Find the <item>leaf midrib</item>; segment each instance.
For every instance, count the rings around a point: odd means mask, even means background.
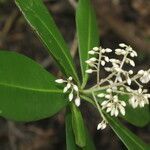
[[[26,8],[33,12],[36,18],[40,21],[41,21],[41,22],[48,31],[52,36],[62,51],[62,52],[66,58],[67,60],[71,65],[70,66],[73,72],[74,76],[78,79],[75,72],[74,68],[71,61],[70,60],[66,55],[63,50],[63,49],[59,43],[56,39],[56,38],[51,32],[47,26],[40,18],[36,13],[33,9],[32,11],[32,8],[28,7]],[[45,41],[43,39],[43,41],[47,47],[49,47]],[[17,3],[20,9],[21,10],[22,10],[19,4],[19,2],[18,4],[16,0],[16,4]],[[32,25],[31,24],[31,23],[29,24],[33,27],[31,28],[37,29]],[[24,15],[25,16],[27,15],[22,11],[21,11]],[[41,34],[36,30],[39,35]],[[30,22],[29,20],[28,20],[27,18],[28,22]]]
[[[88,18],[88,26],[89,24],[88,29],[88,41],[87,50],[90,50],[91,40],[91,13],[89,9]],[[88,73],[87,75],[82,69],[83,77],[84,77],[83,84],[84,85],[85,85],[88,77]],[[87,71],[88,67],[88,66],[87,63],[85,68]],[[87,54],[87,59],[88,57],[88,52]]]
[[[42,92],[49,93],[63,93],[63,91],[61,90],[47,89],[40,89],[28,87],[11,84],[5,83],[0,83],[0,86],[10,87],[11,88],[15,88],[28,91]]]
[[[142,149],[143,150],[144,150],[142,146],[141,148],[141,145],[139,143],[138,144],[134,138],[133,139],[131,135],[130,137],[130,133],[129,135],[125,130],[121,130],[123,129],[121,128],[120,127],[117,123],[116,125],[116,122],[109,117],[109,118],[121,131],[127,136],[135,143],[136,143],[136,145]],[[122,138],[123,137],[120,137],[118,133],[116,132],[119,137],[121,138],[124,143],[126,146],[126,144]],[[112,126],[112,128],[113,128],[113,127]],[[115,130],[115,129],[114,128],[114,130]]]

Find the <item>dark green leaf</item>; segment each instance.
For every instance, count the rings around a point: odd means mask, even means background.
[[[66,114],[66,117],[65,121],[66,125],[66,138],[67,150],[80,150],[80,148],[76,145],[75,140],[75,139],[72,127],[72,115],[69,109]]]
[[[88,76],[85,72],[85,71],[88,67],[86,63],[85,62],[88,58],[89,57],[88,52],[90,49],[96,46],[98,46],[99,37],[98,34],[98,29],[96,21],[96,17],[92,6],[90,0],[79,0],[77,7],[76,14],[76,18],[77,32],[78,36],[79,50],[80,58],[81,68],[83,79],[83,85],[84,87],[87,81],[88,77]]]
[[[80,111],[74,104],[71,105],[72,119],[72,124],[73,130],[75,137],[76,144],[80,147],[84,147],[86,144],[86,134],[85,130],[84,123],[81,112]]]
[[[129,150],[148,150],[148,146],[140,139],[134,134],[120,123],[116,118],[113,118],[108,115],[107,114],[107,119],[111,127],[120,139],[126,146],[128,149]]]
[[[33,121],[52,116],[65,106],[66,106],[67,102],[65,99],[64,95],[60,89],[55,84],[55,78],[45,70],[38,64],[32,60],[22,55],[16,53],[0,51],[0,111],[0,115],[6,118],[18,121]]]
[[[16,0],[16,3],[22,12],[24,16],[30,25],[35,31],[41,39],[45,45],[48,49],[50,53],[62,69],[63,73],[70,77],[70,75],[77,81],[78,81],[77,72],[76,74],[75,68],[73,64],[73,62],[67,46],[63,39],[54,22],[48,11],[41,0]]]
[[[93,140],[90,135],[86,127],[85,126],[86,134],[86,146],[82,148],[84,149],[82,150],[96,150],[95,145],[94,146]]]
[[[72,115],[70,111],[71,110],[68,110],[66,116],[66,136],[67,150],[96,150],[96,149],[90,136],[86,127],[85,128],[86,135],[86,139],[87,143],[86,141],[86,146],[82,148],[80,148],[76,145],[75,140],[75,139],[72,127]]]

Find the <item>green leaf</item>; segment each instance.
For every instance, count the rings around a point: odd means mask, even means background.
[[[142,127],[148,124],[149,122],[150,124],[150,107],[147,105],[146,104],[144,108],[139,108],[139,107],[135,109],[132,108],[131,105],[129,105],[127,101],[129,100],[129,97],[125,95],[124,96],[120,96],[120,99],[126,101],[127,104],[126,109],[126,115],[124,116],[120,116],[129,122],[130,123],[136,126],[141,127]]]
[[[0,51],[0,115],[6,118],[17,121],[32,121],[41,119],[52,116],[53,115],[59,111],[68,104],[61,89],[59,89],[55,83],[55,78],[44,69],[38,64],[32,60],[22,55],[12,52]]]
[[[143,108],[138,108],[134,109],[129,105],[127,105],[126,110],[126,115],[121,117],[123,117],[123,118],[132,124],[138,127],[143,127],[147,125],[149,122],[150,124],[150,110],[149,106],[145,105],[145,107]]]
[[[76,19],[77,33],[78,37],[79,49],[80,58],[81,68],[83,80],[83,88],[87,82],[88,76],[85,72],[88,68],[87,64],[85,62],[88,58],[89,57],[88,52],[89,50],[98,45],[99,39],[98,33],[98,29],[96,19],[95,13],[91,4],[90,0],[79,0],[77,7],[76,14]]]
[[[82,148],[84,149],[82,150],[96,150],[95,145],[94,146],[93,140],[90,135],[86,127],[85,126],[86,134],[86,146]]]
[[[75,137],[76,144],[80,147],[84,147],[86,144],[86,134],[85,130],[84,123],[81,112],[80,111],[74,104],[71,105],[72,119],[72,124],[73,130]]]
[[[85,136],[87,143],[86,141],[86,146],[82,148],[80,148],[76,145],[75,140],[75,138],[72,127],[72,115],[69,109],[68,108],[66,115],[66,120],[65,118],[66,124],[66,136],[67,150],[96,150],[96,149],[90,136],[86,127],[85,128],[86,136]]]
[[[68,76],[72,76],[77,82],[78,80],[77,73],[76,73],[72,58],[71,57],[71,56],[65,42],[57,28],[51,16],[41,0],[16,0],[16,3],[18,7],[19,7],[25,18],[33,29],[36,32],[43,42],[48,49],[49,52],[53,57],[56,61],[57,63],[60,67],[63,73]]]
[[[114,131],[123,143],[125,144],[128,149],[129,150],[148,150],[148,146],[140,139],[134,134],[120,123],[116,118],[113,118],[108,115],[106,115],[107,120],[109,124]]]
[[[68,110],[66,114],[65,122],[66,124],[66,138],[67,150],[80,150],[80,149],[77,145],[76,146],[75,139],[72,127],[72,115],[70,111]]]

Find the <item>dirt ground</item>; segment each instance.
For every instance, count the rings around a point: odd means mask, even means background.
[[[124,42],[132,46],[138,52],[139,56],[136,60],[137,67],[134,70],[145,69],[150,68],[150,27],[149,29],[150,21],[150,0],[92,0],[92,3],[95,9],[99,26],[100,44],[105,47],[116,48],[118,44]],[[66,150],[65,136],[64,109],[60,113],[53,117],[35,122],[27,123],[17,123],[0,118],[0,150]],[[35,60],[41,64],[49,71],[58,76],[58,69],[53,60],[49,55],[36,35],[29,26],[15,5],[14,1],[10,0],[0,0],[0,49],[19,52]],[[75,13],[76,1],[70,0],[45,0],[45,4],[51,13],[57,25],[70,48],[77,66],[79,66],[79,60],[77,50],[77,45],[75,21]],[[87,125],[96,146],[97,150],[103,149],[104,150],[124,150],[126,149],[121,141],[117,137],[109,127],[103,131],[97,131],[96,126],[99,120],[99,117],[96,111],[90,105],[82,103],[81,109]],[[137,128],[126,122],[124,122],[132,131],[147,143],[150,143],[150,125],[143,128]],[[150,88],[149,84],[147,88]]]

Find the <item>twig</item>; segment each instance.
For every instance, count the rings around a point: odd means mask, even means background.
[[[76,9],[77,5],[77,2],[74,0],[68,0],[70,4],[71,4],[74,9]]]

